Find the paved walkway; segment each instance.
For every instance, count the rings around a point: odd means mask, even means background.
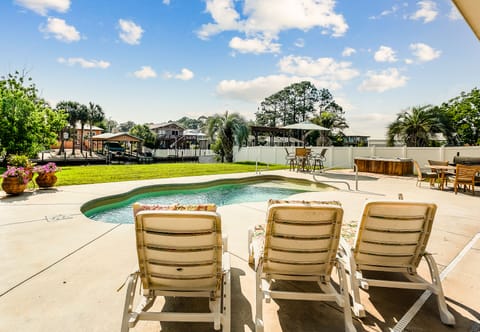
[[[38,190],[15,197],[8,197],[0,193],[0,331],[119,331],[125,293],[116,291],[136,265],[133,224],[119,225],[91,221],[80,212],[81,205],[91,199],[124,192],[139,186],[177,182],[188,183],[212,180],[218,176],[195,177],[62,187],[50,190]],[[450,328],[441,324],[434,298],[429,298],[404,331],[480,331],[480,241],[478,237],[480,230],[480,196],[430,189],[427,184],[420,188],[416,187],[414,178],[360,176],[359,191],[349,191],[346,184],[355,189],[352,172],[329,173],[316,177],[320,181],[343,181],[331,184],[342,190],[299,194],[294,198],[303,199],[335,199],[341,201],[345,211],[345,225],[357,221],[364,201],[370,198],[397,198],[400,192],[408,200],[426,200],[436,202],[439,206],[428,250],[433,253],[441,271],[445,274],[444,287],[448,304],[457,321],[456,327]],[[254,331],[254,274],[247,264],[247,227],[265,220],[266,202],[238,204],[220,207],[224,232],[228,233],[232,267],[232,331]],[[264,307],[265,331],[343,331],[342,312],[334,305],[295,301],[273,301]],[[423,292],[409,290],[373,289],[368,293],[362,292],[368,312],[367,318],[354,321],[358,331],[386,331],[394,326],[417,300]],[[209,324],[189,324],[148,322],[139,324],[133,331],[214,331]],[[171,301],[158,300],[154,307],[169,309],[174,306],[184,309],[192,306],[191,302],[178,299]],[[268,173],[312,179],[311,175],[282,171]],[[289,286],[302,288],[307,286],[294,284]],[[239,177],[251,174],[221,176]],[[427,270],[421,265],[422,275]]]

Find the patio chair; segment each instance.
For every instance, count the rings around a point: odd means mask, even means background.
[[[295,151],[296,163],[297,167],[297,171],[309,171],[310,167],[310,159],[311,149],[309,148],[296,148]]]
[[[318,165],[318,169],[320,172],[323,168],[324,170],[324,163],[326,159],[325,155],[328,150],[327,148],[323,148],[321,152],[316,154],[312,156],[312,160],[311,165],[312,163],[312,171],[316,171],[315,170]]]
[[[286,157],[286,162],[289,166],[290,167],[290,171],[295,170],[296,164],[296,157],[294,153],[289,152],[289,151],[286,147],[284,148],[286,153],[285,159]]]
[[[212,210],[210,205],[196,206],[144,206],[134,204],[136,240],[139,270],[129,275],[121,331],[126,332],[140,320],[195,322],[214,322],[214,330],[230,331],[230,295],[231,291],[229,257],[226,247],[226,240],[222,241],[221,220],[220,215]],[[201,297],[208,298],[210,312],[193,313],[177,312],[148,312],[157,296],[172,297]],[[143,296],[135,310],[133,309],[136,285],[140,278]]]
[[[462,184],[464,192],[465,192],[467,188],[471,191],[474,196],[475,194],[475,187],[476,175],[480,170],[480,166],[470,166],[458,164],[456,166],[456,170],[454,178],[454,191],[457,195],[458,189]]]
[[[270,201],[267,213],[267,222],[264,233],[260,235],[258,225],[256,236],[251,231],[249,235],[251,261],[255,261],[256,275],[256,311],[255,324],[257,332],[263,331],[264,326],[263,317],[263,300],[270,302],[270,298],[292,300],[326,301],[335,302],[343,309],[345,330],[349,332],[356,331],[352,320],[344,267],[336,257],[340,235],[343,213],[343,209],[337,205],[312,202],[278,202]],[[271,285],[277,280],[302,281],[317,282],[322,292],[300,292],[272,290]],[[335,265],[338,274],[340,291],[338,291],[331,285],[331,272]]]
[[[455,318],[449,311],[446,304],[437,267],[432,255],[426,252],[427,245],[437,207],[432,203],[426,203],[403,201],[372,201],[365,204],[361,220],[358,227],[354,244],[352,248],[342,239],[340,253],[348,259],[347,271],[350,277],[353,302],[353,312],[360,317],[365,317],[365,311],[360,299],[359,286],[366,290],[370,287],[384,287],[408,289],[422,289],[431,291],[436,296],[441,319],[444,324],[455,325]],[[403,274],[407,281],[397,281],[368,278],[362,274],[366,271],[377,271],[397,273]],[[427,261],[431,277],[431,282],[418,275],[417,268],[422,257]]]
[[[431,188],[434,184],[434,183],[438,176],[436,172],[428,171],[422,171],[417,161],[413,160],[414,165],[416,173],[417,173],[417,180],[416,185],[421,187],[421,183],[426,180],[428,180]]]

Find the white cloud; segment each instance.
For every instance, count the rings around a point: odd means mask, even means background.
[[[121,31],[120,31],[119,35],[120,39],[126,43],[131,45],[135,45],[140,43],[140,40],[144,31],[141,27],[130,20],[119,19],[118,23]]]
[[[23,7],[33,11],[41,15],[46,16],[49,10],[51,10],[63,13],[69,9],[70,5],[70,0],[15,0],[15,3]]]
[[[294,56],[290,55],[282,58],[278,64],[280,70],[284,73],[295,75],[316,77],[325,80],[334,82],[338,80],[342,81],[349,80],[359,75],[357,70],[353,69],[350,62],[337,62],[332,58],[323,58],[313,59],[309,57]]]
[[[388,114],[376,113],[354,113],[349,115],[347,119],[350,124],[352,124],[350,129],[354,132],[369,134],[371,138],[385,138],[387,130],[388,125],[395,120],[395,114],[393,113]],[[339,104],[343,106],[343,104]]]
[[[434,20],[438,14],[436,3],[430,0],[426,0],[417,2],[419,9],[409,17],[414,20],[419,20],[423,19],[423,23],[428,23]]]
[[[303,48],[305,46],[305,42],[303,38],[299,38],[295,41],[294,45],[299,48]]]
[[[79,57],[73,58],[65,58],[61,57],[57,59],[57,62],[71,66],[79,65],[83,68],[96,68],[105,69],[109,67],[110,63],[106,61],[102,60],[87,60]]]
[[[153,78],[157,77],[157,75],[153,68],[152,68],[149,66],[142,66],[141,69],[138,70],[133,73],[134,76],[140,79],[146,79]]]
[[[463,17],[462,16],[456,6],[452,4],[451,7],[450,11],[448,15],[448,18],[453,21],[458,20],[459,20]]]
[[[416,43],[414,44],[410,44],[410,49],[412,50],[412,54],[421,62],[426,62],[431,61],[437,58],[441,55],[441,51],[437,50],[436,50],[428,45],[423,43]]]
[[[397,60],[395,54],[396,53],[392,48],[385,46],[380,46],[380,48],[375,52],[374,57],[375,61],[380,62],[396,62]]]
[[[247,39],[260,36],[265,40],[272,40],[277,39],[279,33],[285,30],[296,29],[307,31],[313,28],[318,28],[322,29],[322,33],[328,33],[335,37],[343,36],[349,28],[344,18],[341,14],[337,14],[334,10],[335,1],[329,0],[306,0],[302,1],[292,0],[245,0],[242,13],[244,20],[236,10],[234,0],[206,0],[206,11],[212,15],[213,23],[204,24],[197,32],[198,37],[202,39],[207,39],[216,34],[226,31],[236,31],[245,33]]]
[[[181,73],[176,75],[175,76],[176,79],[185,80],[189,80],[193,79],[194,75],[194,73],[188,69],[184,68],[182,68]]]
[[[203,25],[197,33],[200,39],[207,39],[211,36],[227,30],[239,30],[241,25],[239,21],[240,16],[236,10],[235,11],[233,0],[206,0],[206,12],[210,13],[215,23],[210,23]]]
[[[355,52],[356,54],[356,50],[355,49],[350,47],[346,47],[342,52],[342,56],[344,57],[348,57],[354,54]]]
[[[44,33],[45,38],[50,38],[51,35],[56,39],[60,41],[69,43],[75,41],[77,41],[81,39],[80,33],[76,29],[75,27],[67,24],[65,20],[52,17],[48,17],[46,25],[41,25],[39,30]]]
[[[168,5],[170,4],[170,0],[163,0],[163,4]]]
[[[408,65],[413,63],[413,60],[408,58],[404,60],[405,64],[407,64]]]
[[[387,16],[393,14],[398,11],[400,7],[397,5],[393,5],[391,9],[385,10],[381,12],[378,16],[371,16],[368,18],[373,20],[378,19],[384,16]]]
[[[280,53],[280,44],[276,43],[272,43],[272,41],[267,39],[254,38],[248,39],[244,39],[237,37],[233,37],[229,44],[231,48],[241,53],[252,53],[256,54],[267,53]]]
[[[405,85],[408,79],[406,76],[402,76],[399,71],[395,68],[391,68],[379,72],[369,71],[366,73],[367,79],[364,80],[359,87],[359,91],[368,91],[383,92],[392,89],[401,87]]]
[[[259,77],[254,79],[245,81],[229,80],[222,80],[217,86],[216,90],[218,95],[229,98],[250,102],[259,102],[265,98],[291,84],[303,81],[309,81],[316,86],[333,90],[338,89],[339,85],[334,82],[323,81],[310,77],[306,77],[282,75],[272,75]]]
[[[165,72],[162,76],[166,79],[177,79],[186,81],[194,78],[194,73],[190,70],[186,68],[182,68],[181,72],[177,74],[173,74],[169,72]]]

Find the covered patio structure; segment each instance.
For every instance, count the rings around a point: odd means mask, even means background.
[[[105,143],[110,142],[117,142],[122,145],[125,149],[125,153],[131,155],[138,157],[140,152],[142,151],[142,147],[141,142],[143,142],[142,138],[137,137],[125,132],[120,132],[118,133],[106,133],[98,135],[92,137],[94,148],[97,153],[103,153],[108,154],[108,150],[107,152],[104,151]],[[133,144],[136,144],[136,148],[134,148]]]

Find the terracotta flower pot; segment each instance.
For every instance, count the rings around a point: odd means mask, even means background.
[[[55,174],[53,173],[40,173],[35,179],[36,182],[39,187],[44,188],[53,187],[55,184],[57,180],[57,178]]]
[[[2,189],[8,194],[13,195],[17,195],[23,193],[27,186],[27,184],[21,181],[22,180],[18,177],[5,177],[7,178],[3,178],[2,185]]]

